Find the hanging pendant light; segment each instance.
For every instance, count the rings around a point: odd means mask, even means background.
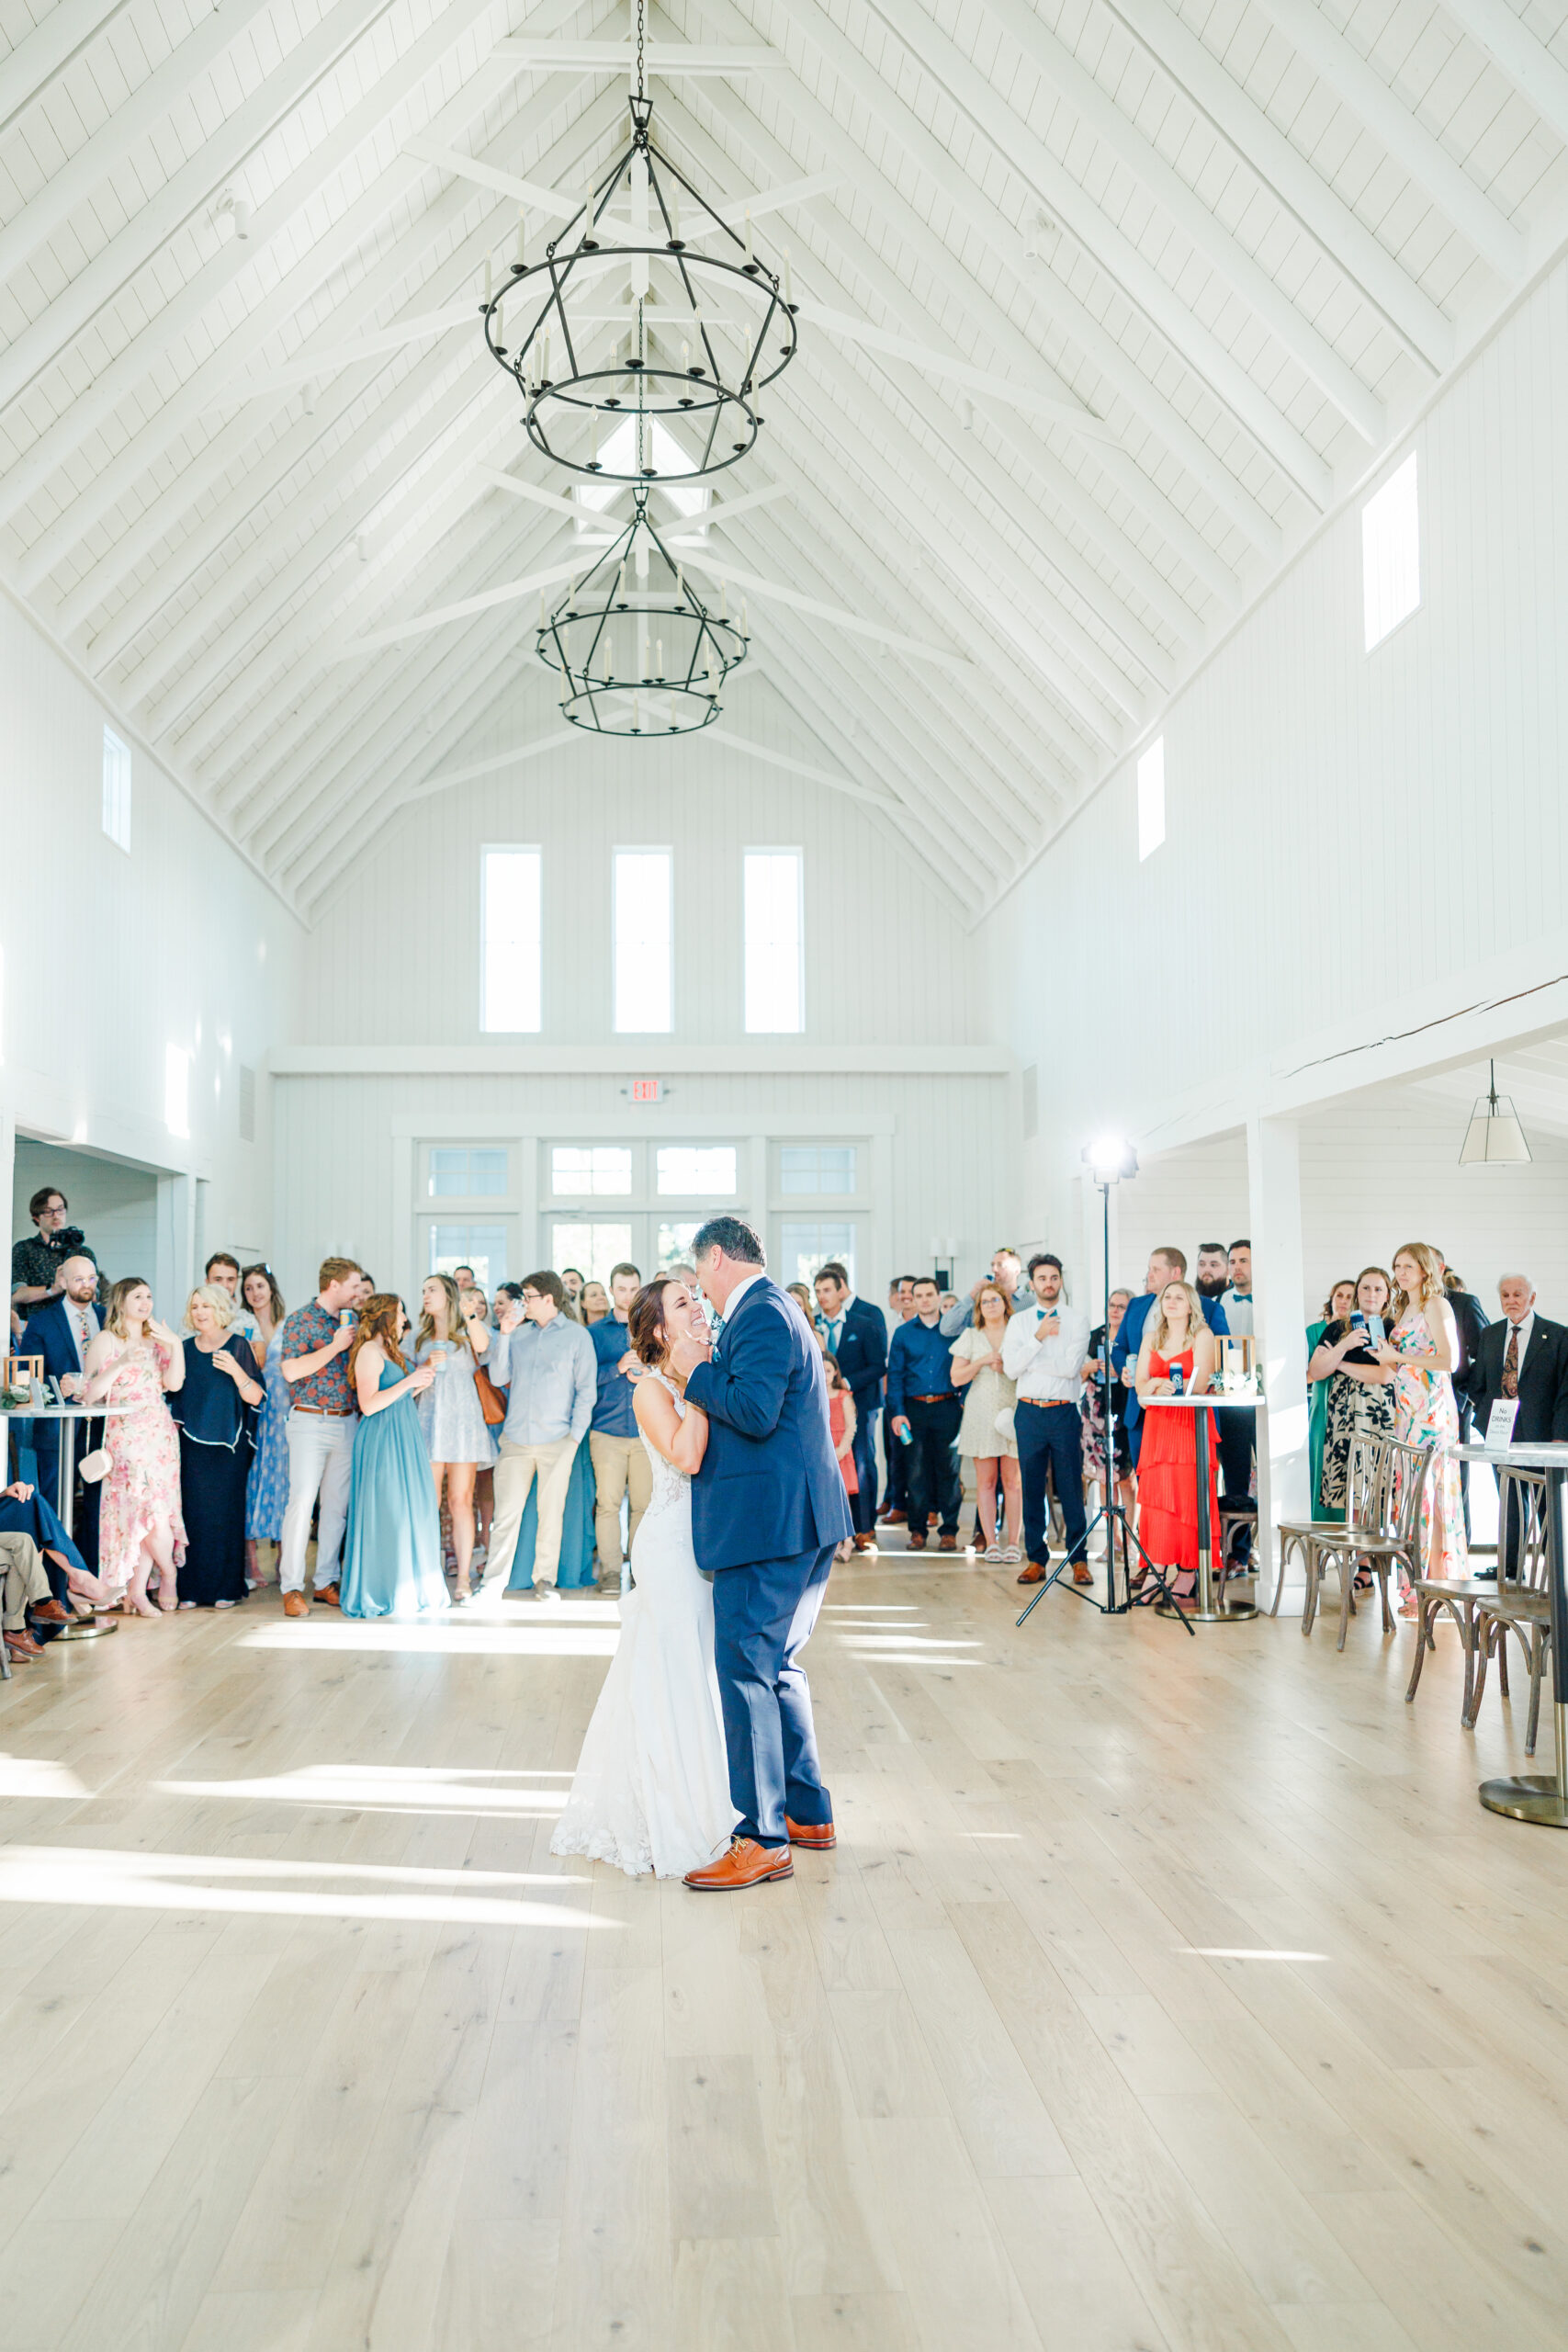
[[[697,731],[719,716],[724,682],[748,651],[744,629],[705,607],[647,514],[647,492],[637,492],[632,521],[541,620],[536,643],[540,659],[558,673],[560,713],[570,723],[604,735],[657,737]]]
[[[753,447],[761,423],[756,397],[795,356],[795,311],[779,274],[758,254],[749,212],[739,227],[726,219],[651,142],[652,102],[644,89],[644,0],[637,0],[637,93],[630,100],[631,141],[610,169],[591,175],[580,207],[540,259],[528,264],[520,222],[514,260],[498,290],[488,269],[482,312],[488,347],[519,384],[528,436],[545,457],[572,470],[616,482],[694,481],[731,466]],[[629,418],[634,433],[612,433]]]
[[[1489,1062],[1489,1092],[1475,1102],[1460,1156],[1460,1164],[1522,1164],[1531,1162],[1532,1155],[1510,1097],[1499,1096],[1495,1085],[1495,1060]]]

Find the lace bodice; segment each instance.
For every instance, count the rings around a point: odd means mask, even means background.
[[[646,1516],[649,1517],[683,1503],[689,1507],[691,1476],[669,1463],[639,1428],[639,1436],[651,1464],[652,1480],[651,1495]],[[656,1370],[642,1375],[663,1385],[673,1399],[678,1417],[683,1419],[686,1412],[685,1402],[678,1388],[667,1376]]]

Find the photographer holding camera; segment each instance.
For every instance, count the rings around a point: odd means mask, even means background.
[[[45,1187],[35,1193],[28,1205],[37,1234],[18,1240],[13,1245],[10,1305],[14,1320],[25,1320],[40,1306],[56,1299],[64,1292],[64,1267],[69,1259],[85,1259],[96,1265],[95,1254],[86,1244],[80,1229],[67,1225],[68,1201],[56,1187]]]

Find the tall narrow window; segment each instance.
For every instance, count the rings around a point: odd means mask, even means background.
[[[1165,778],[1164,742],[1163,736],[1151,744],[1136,763],[1139,860],[1145,860],[1164,842],[1166,835]]]
[[[1387,636],[1420,604],[1420,546],[1417,460],[1413,451],[1364,507],[1362,516],[1365,646],[1369,652]]]
[[[647,1034],[672,1030],[672,852],[663,848],[616,849],[614,854],[614,1026],[616,1032]]]
[[[481,853],[481,1029],[487,1032],[538,1032],[541,1026],[541,853],[536,847],[485,846]]]
[[[745,992],[745,1029],[750,1033],[800,1033],[804,1026],[802,932],[802,854],[797,850],[757,850],[745,852],[743,890]]]
[[[129,747],[106,725],[103,731],[102,828],[107,836],[129,854],[130,848],[131,791],[131,755]]]

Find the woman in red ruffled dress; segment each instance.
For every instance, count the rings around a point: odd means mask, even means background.
[[[1188,1410],[1156,1409],[1145,1414],[1138,1467],[1139,1539],[1149,1557],[1168,1573],[1172,1592],[1179,1599],[1191,1598],[1197,1581],[1199,1532],[1195,1430],[1199,1416]],[[1172,1371],[1179,1367],[1185,1394],[1205,1393],[1212,1385],[1217,1353],[1196,1290],[1183,1280],[1167,1283],[1145,1329],[1136,1366],[1136,1388],[1141,1403],[1174,1393]],[[1216,1528],[1214,1414],[1202,1415],[1207,1432],[1205,1470],[1211,1531]]]

